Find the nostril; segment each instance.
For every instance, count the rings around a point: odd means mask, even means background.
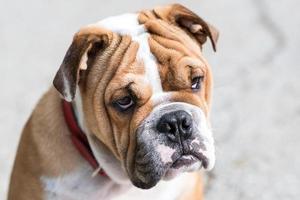
[[[169,133],[174,134],[176,131],[176,124],[169,122],[163,122],[165,123],[160,123],[158,127],[158,130],[161,132],[165,133]]]
[[[182,124],[182,128],[185,129],[189,129],[191,125],[191,120],[189,120],[185,117],[184,119],[183,117]]]
[[[171,127],[169,123],[165,123],[162,125],[163,127],[164,132],[168,132],[167,133],[171,131],[172,128]]]
[[[189,115],[184,113],[180,118],[179,125],[180,133],[183,137],[184,138],[186,139],[190,137],[192,133],[193,129],[192,123],[192,119]]]

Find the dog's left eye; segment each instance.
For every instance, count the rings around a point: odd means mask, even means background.
[[[124,111],[128,109],[134,105],[134,102],[131,96],[126,96],[116,101],[115,103],[121,111]]]
[[[191,89],[194,90],[199,90],[200,88],[201,81],[203,80],[203,76],[196,76],[198,77],[194,77],[192,80],[192,84]]]

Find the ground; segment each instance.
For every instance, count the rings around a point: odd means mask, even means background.
[[[213,103],[212,122],[217,149],[217,162],[214,170],[207,177],[206,195],[208,200],[250,200],[254,199],[265,200],[279,199],[284,200],[299,200],[300,170],[300,160],[297,154],[300,153],[300,65],[300,28],[299,1],[291,0],[191,0],[187,1],[176,1],[187,6],[218,28],[221,33],[217,53],[213,53],[210,46],[206,45],[204,51],[213,69],[215,82]],[[1,71],[0,88],[1,93],[0,106],[0,199],[5,199],[8,184],[8,180],[21,130],[39,98],[48,88],[70,42],[73,34],[81,26],[98,20],[106,16],[148,8],[170,2],[157,0],[147,1],[119,1],[115,0],[107,1],[94,0],[88,1],[39,1],[35,0],[21,1],[0,0],[1,4],[0,13],[0,67]]]

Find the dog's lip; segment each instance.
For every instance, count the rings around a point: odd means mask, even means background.
[[[186,155],[183,155],[176,160],[171,166],[171,168],[175,168],[176,169],[180,168],[184,166],[190,166],[196,163],[197,162],[201,162],[201,165],[206,169],[208,166],[208,160],[202,153],[198,153],[194,152],[194,153]]]
[[[201,161],[194,156],[192,155],[184,155],[182,156],[175,161],[171,166],[171,168],[179,169],[180,168],[184,166],[190,166],[197,162]]]
[[[207,169],[209,164],[209,161],[207,157],[202,154],[204,153],[198,152],[193,152],[193,156],[196,157],[200,162],[201,160],[202,166],[206,169]]]

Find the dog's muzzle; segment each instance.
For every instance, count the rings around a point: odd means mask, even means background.
[[[167,103],[169,104],[160,105],[154,108],[150,115],[143,121],[137,131],[137,143],[135,155],[133,161],[133,169],[130,170],[130,176],[133,184],[140,188],[148,189],[156,185],[159,180],[164,179],[169,179],[182,172],[193,171],[201,169],[202,167],[209,170],[214,166],[215,159],[214,148],[214,141],[205,116],[202,110],[198,107],[185,103]]]

